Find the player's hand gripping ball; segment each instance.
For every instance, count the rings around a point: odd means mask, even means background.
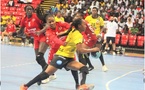
[[[97,51],[98,52],[91,52],[91,56],[94,58],[99,58],[101,56],[101,52]]]

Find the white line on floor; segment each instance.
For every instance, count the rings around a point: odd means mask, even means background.
[[[15,67],[24,66],[25,65],[36,64],[36,62],[30,62],[32,63],[27,63],[14,65],[6,66],[2,67],[2,69]]]
[[[131,71],[118,77],[111,80],[106,83],[106,90],[110,90],[109,85],[111,83],[116,80],[128,75],[132,73],[142,71],[142,69],[137,70]]]

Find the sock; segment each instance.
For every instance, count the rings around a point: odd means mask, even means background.
[[[81,83],[81,85],[85,84],[86,80],[86,75],[88,74],[84,73],[81,73],[82,78],[81,81],[80,85]]]
[[[104,66],[105,65],[104,60],[102,53],[101,52],[101,56],[99,58],[101,62],[102,66]]]
[[[76,85],[79,85],[78,72],[78,71],[71,70],[71,72],[75,81]]]
[[[85,84],[86,80],[86,76],[89,72],[87,67],[85,66],[84,66],[80,68],[80,70],[82,77],[80,84],[82,85]]]
[[[37,82],[45,79],[49,77],[49,75],[45,72],[43,72],[38,75],[33,79],[26,84],[24,85],[28,87],[29,87]]]

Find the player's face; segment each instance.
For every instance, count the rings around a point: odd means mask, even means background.
[[[92,9],[92,17],[96,17],[97,13],[98,13],[96,9]]]
[[[56,23],[54,17],[48,17],[47,22],[49,24],[50,28],[55,29],[56,25]]]
[[[26,14],[29,16],[31,16],[33,12],[33,8],[31,6],[27,6],[26,9]]]

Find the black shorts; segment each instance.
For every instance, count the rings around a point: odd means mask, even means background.
[[[115,43],[115,37],[107,37],[106,39],[106,43],[109,43],[111,39],[112,43]]]
[[[56,54],[50,64],[51,65],[59,69],[62,69],[64,67],[67,71],[68,69],[66,67],[68,63],[72,62],[73,60],[74,62],[74,58],[69,58],[57,55]]]

